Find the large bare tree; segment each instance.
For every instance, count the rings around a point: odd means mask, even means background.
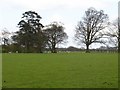
[[[107,30],[106,34],[108,37],[109,44],[110,44],[115,47],[118,47],[118,41],[119,37],[118,28],[118,19],[115,20],[115,21],[108,23],[108,32]]]
[[[82,19],[78,24],[75,31],[76,32],[75,35],[75,39],[78,43],[78,44],[82,43],[86,45],[86,52],[89,52],[89,46],[93,43],[102,43],[101,39],[104,35],[102,31],[104,31],[105,27],[106,27],[106,23],[108,20],[108,15],[103,13],[105,12],[102,10],[98,11],[94,8],[90,7],[92,8],[89,8],[86,12],[85,10],[85,15]]]
[[[57,53],[56,48],[58,44],[66,43],[66,39],[68,38],[67,34],[64,32],[64,28],[62,24],[57,22],[55,22],[51,23],[50,25],[48,25],[44,31],[47,38],[47,45],[51,51],[52,53],[56,53],[56,51]]]

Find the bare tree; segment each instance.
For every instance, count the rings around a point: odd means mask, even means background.
[[[82,43],[86,45],[86,52],[89,52],[89,46],[93,43],[103,43],[102,40],[99,40],[104,36],[103,31],[104,30],[106,26],[106,22],[108,21],[108,15],[103,13],[105,12],[102,10],[98,11],[94,8],[90,8],[86,11],[85,12],[85,17],[84,15],[83,20],[80,21],[77,26],[75,32],[76,32],[75,35],[75,39],[78,43],[78,44]]]
[[[109,40],[109,44],[111,44],[116,47],[118,47],[118,39],[119,39],[118,35],[119,37],[118,33],[119,35],[118,30],[118,20],[115,20],[115,21],[111,23],[109,21],[108,27],[108,31],[106,32],[106,36],[107,35]]]
[[[1,39],[2,51],[3,52],[9,52],[9,46],[11,43],[11,38],[10,37],[11,33],[5,28],[2,30],[1,31],[1,36],[2,34]]]
[[[9,44],[10,37],[9,37],[11,33],[5,28],[4,28],[1,33],[2,35],[2,42],[4,46]]]
[[[120,53],[120,17],[118,17],[118,53]]]
[[[68,38],[67,34],[64,32],[64,28],[60,23],[54,22],[52,23],[45,28],[47,29],[44,30],[47,40],[47,45],[51,51],[52,53],[56,53],[57,52],[56,49],[57,45],[60,44],[65,43],[67,38]]]

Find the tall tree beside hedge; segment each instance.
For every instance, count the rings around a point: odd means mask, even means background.
[[[42,48],[44,47],[44,41],[43,36],[44,36],[42,32],[43,25],[40,23],[40,20],[43,18],[39,15],[37,15],[39,14],[33,11],[28,11],[24,13],[23,12],[22,20],[18,23],[19,31],[17,31],[15,35],[12,37],[15,43],[19,44],[19,46],[25,48],[25,52],[34,52],[32,51],[37,50],[38,52],[42,52]]]

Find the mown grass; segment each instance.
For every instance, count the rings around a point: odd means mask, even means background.
[[[10,88],[117,88],[118,86],[118,58],[117,53],[58,53],[56,54],[3,54],[3,78],[2,83],[3,81],[3,87]]]

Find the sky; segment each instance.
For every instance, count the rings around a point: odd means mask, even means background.
[[[119,0],[0,0],[0,31],[4,29],[5,27],[8,31],[13,32],[14,32],[20,29],[17,26],[18,23],[21,19],[23,13],[31,10],[36,12],[42,17],[41,22],[43,25],[47,25],[54,21],[60,22],[59,21],[63,23],[65,28],[65,32],[67,33],[69,37],[68,41],[69,43],[63,46],[66,46],[64,47],[73,46],[77,46],[77,43],[75,43],[73,38],[74,36],[75,26],[76,28],[77,23],[81,20],[84,15],[84,13],[88,8],[93,7],[98,10],[104,10],[104,14],[108,14],[110,22],[111,21],[115,20],[118,16],[118,4]],[[93,47],[98,46],[94,44],[94,45],[90,47]]]

